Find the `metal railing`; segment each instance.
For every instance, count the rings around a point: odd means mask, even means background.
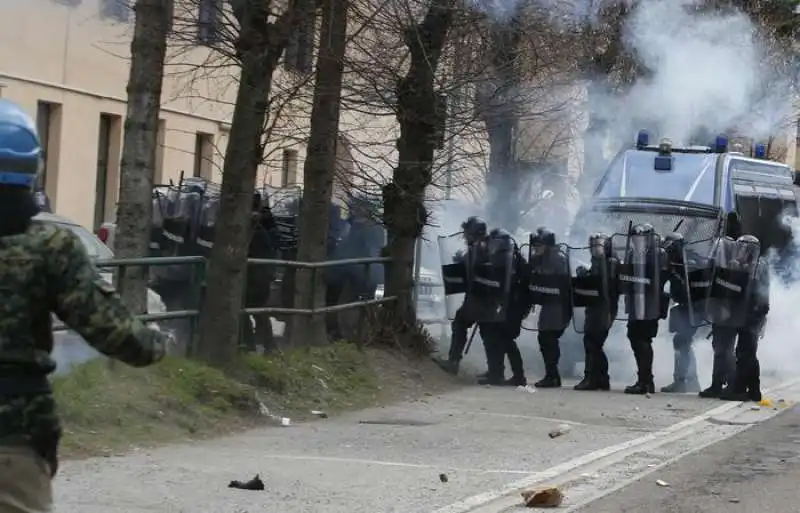
[[[179,257],[155,257],[102,260],[95,262],[100,271],[108,269],[116,269],[114,283],[122,294],[125,282],[123,278],[128,268],[141,266],[156,267],[171,265],[189,265],[200,268],[200,272],[192,272],[191,303],[197,308],[153,313],[146,313],[138,316],[142,321],[150,322],[179,319],[191,319],[187,349],[191,351],[195,337],[198,332],[205,288],[206,266],[206,258],[199,256],[183,256]],[[313,304],[314,299],[313,294],[306,308],[269,307],[271,306],[243,308],[241,312],[243,316],[271,314],[281,315],[316,315],[334,313],[388,303],[397,299],[395,296],[361,300],[329,306],[317,307]],[[349,266],[363,266],[367,273],[371,265],[384,265],[392,261],[388,257],[374,257],[316,262],[302,262],[274,259],[248,259],[248,266],[269,266],[293,269],[307,269],[312,271],[312,291],[315,287],[320,270]],[[68,327],[59,321],[53,328],[54,332],[69,331]]]

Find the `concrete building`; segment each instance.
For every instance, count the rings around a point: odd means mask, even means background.
[[[118,196],[120,161],[133,21],[132,0],[7,0],[0,3],[0,96],[20,103],[37,122],[45,151],[45,170],[41,180],[56,212],[93,229],[105,221],[113,220]],[[219,180],[237,83],[234,68],[191,75],[189,64],[201,63],[214,56],[203,43],[214,35],[214,17],[221,0],[197,0],[193,2],[176,2],[176,23],[193,24],[197,27],[181,27],[182,33],[196,29],[179,50],[181,63],[174,57],[167,66],[160,119],[160,130],[155,179],[158,184],[178,179],[181,173]],[[303,135],[307,130],[308,114],[291,116],[291,121],[276,129],[275,141],[271,144],[258,182],[277,186],[300,183],[305,150]],[[304,33],[291,43],[279,73],[279,80],[313,72],[313,41]],[[340,165],[345,171],[355,166],[358,157],[344,137],[340,146]],[[361,116],[343,114],[343,122],[350,132],[364,126],[374,138],[375,128]],[[190,13],[177,12],[182,8],[198,11]]]

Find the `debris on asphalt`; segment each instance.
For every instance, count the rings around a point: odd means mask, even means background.
[[[287,417],[282,417],[278,415],[273,414],[265,404],[261,398],[257,391],[254,394],[256,400],[258,404],[259,410],[260,415],[268,418],[276,423],[281,426],[286,427],[291,425],[291,419]]]
[[[664,487],[668,487],[669,485],[668,483],[662,480],[656,480],[656,484],[659,486]]]
[[[447,483],[448,481],[448,477],[446,474],[442,473],[440,475],[439,473],[439,478],[442,483]]]
[[[739,503],[741,502],[740,499],[736,498],[732,498],[728,500],[730,501],[728,502],[733,503]]]
[[[328,418],[328,416],[326,412],[316,410],[312,410],[311,413],[313,415],[319,418]]]
[[[260,478],[260,475],[257,474],[250,480],[246,482],[242,482],[237,480],[231,481],[228,486],[230,488],[245,490],[260,491],[264,491],[265,487],[263,482]]]
[[[556,438],[565,434],[570,431],[570,426],[566,424],[561,424],[556,428],[552,430],[547,435],[552,439]]]
[[[647,393],[646,392],[645,397],[649,399],[650,397],[651,399],[651,394],[649,393]]]
[[[528,385],[524,385],[526,386],[518,386],[515,390],[522,392],[532,393],[536,392],[536,388],[532,386]]]
[[[773,401],[772,401],[769,399],[764,398],[758,403],[760,407],[761,406],[765,407],[770,408],[774,406]]]
[[[530,508],[545,507],[550,507],[554,508],[560,506],[564,497],[562,492],[557,487],[549,487],[540,489],[523,491],[521,494],[523,499],[523,505]]]

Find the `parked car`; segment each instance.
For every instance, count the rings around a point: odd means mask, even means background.
[[[101,355],[84,341],[77,333],[63,329],[64,325],[61,321],[54,317],[54,347],[52,355],[58,365],[56,374],[63,374],[68,372],[71,367]],[[110,268],[102,269],[102,261],[114,259],[114,252],[96,236],[91,232],[79,224],[59,215],[43,212],[34,217],[34,222],[48,224],[55,224],[70,230],[80,239],[91,258],[97,262],[102,277],[111,284],[113,280],[113,272]],[[166,311],[166,307],[162,299],[155,291],[148,289],[147,309],[148,313],[162,313]]]

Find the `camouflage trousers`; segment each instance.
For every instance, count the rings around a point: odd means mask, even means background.
[[[0,446],[0,513],[44,513],[52,511],[52,493],[51,474],[48,464],[31,448],[19,446]]]

